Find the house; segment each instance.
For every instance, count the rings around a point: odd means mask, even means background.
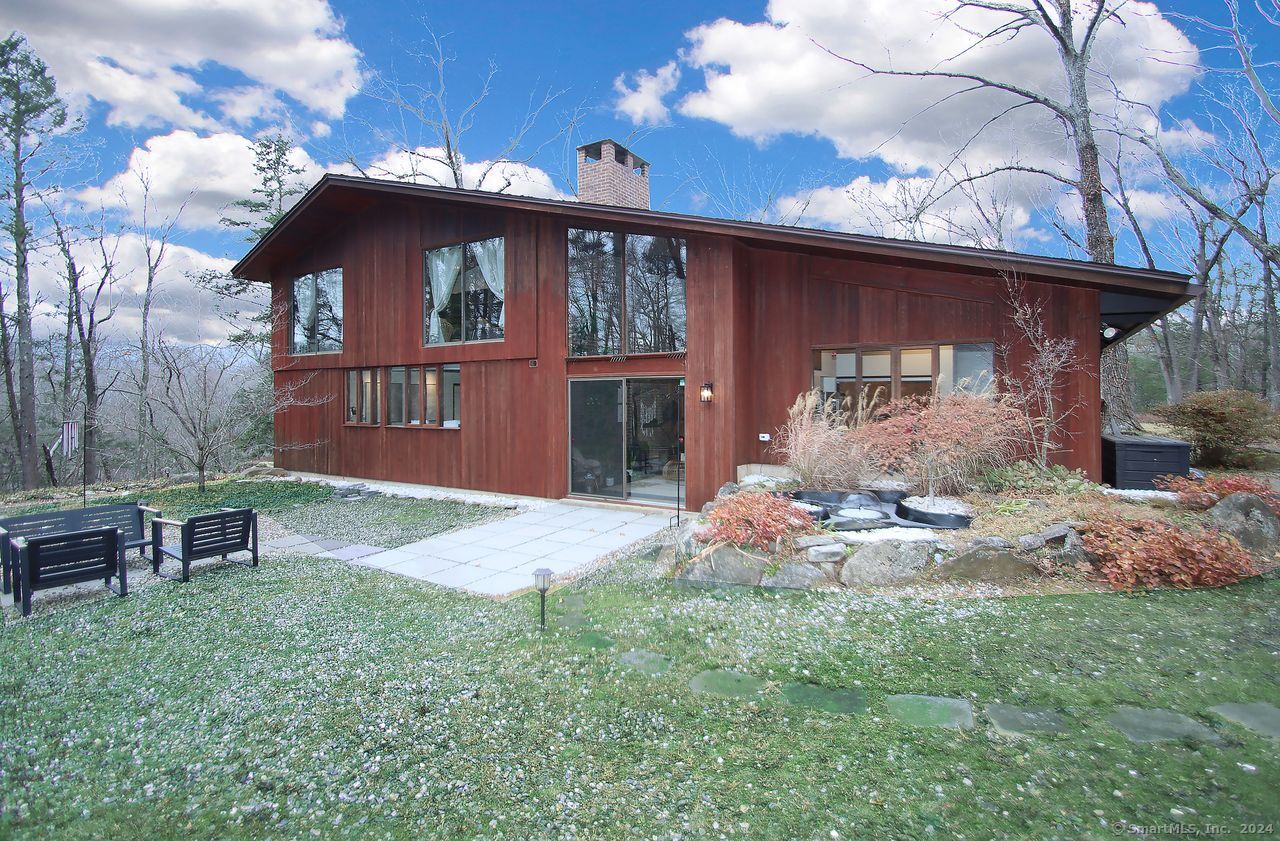
[[[1012,338],[1006,278],[1017,277],[1027,297],[1044,303],[1048,331],[1077,341],[1085,366],[1071,375],[1060,399],[1078,405],[1060,461],[1098,478],[1100,467],[1099,353],[1198,293],[1184,275],[977,249],[651,211],[648,198],[649,163],[608,139],[579,148],[579,200],[565,202],[326,174],[234,268],[234,275],[271,285],[276,386],[302,398],[276,416],[276,465],[293,470],[553,498],[576,496],[697,508],[744,465],[770,462],[769,441],[796,395],[814,385],[851,394],[868,387],[899,397],[983,380],[991,371],[1025,364],[1026,349]]]

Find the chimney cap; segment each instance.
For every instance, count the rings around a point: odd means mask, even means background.
[[[583,152],[589,157],[598,160],[603,157],[602,146],[607,143],[629,155],[635,167],[649,167],[649,162],[645,160],[610,137],[578,146],[576,151]]]

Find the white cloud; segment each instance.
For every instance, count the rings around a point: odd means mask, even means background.
[[[541,198],[563,199],[568,197],[557,188],[551,175],[542,169],[521,162],[480,160],[463,162],[462,179],[464,188]],[[454,178],[450,169],[443,161],[443,150],[438,147],[418,147],[411,151],[400,149],[389,150],[369,163],[365,169],[370,176],[421,184],[454,186]],[[334,167],[335,171],[350,171],[350,167]]]
[[[952,171],[974,173],[1013,163],[1071,173],[1075,155],[1051,113],[1040,107],[1015,108],[984,131],[984,123],[1020,100],[998,91],[955,93],[968,84],[954,80],[872,76],[836,55],[896,70],[941,69],[980,74],[1064,99],[1062,72],[1053,43],[1040,31],[1026,28],[1015,37],[966,51],[974,37],[964,30],[987,31],[1003,15],[969,8],[951,19],[942,16],[957,5],[947,0],[771,0],[762,21],[717,20],[692,29],[679,60],[702,75],[701,84],[675,105],[683,116],[717,121],[736,135],[763,144],[783,135],[814,137],[829,142],[841,158],[885,164],[890,172],[876,179],[862,178],[814,192],[803,217],[811,222],[865,230],[877,228],[862,207],[893,202],[926,185],[914,182],[937,174],[964,148]],[[1108,22],[1100,31],[1094,50],[1095,83],[1089,93],[1094,110],[1140,125],[1150,114],[1131,110],[1117,102],[1111,84],[1128,97],[1155,107],[1186,91],[1197,74],[1198,54],[1192,43],[1149,2],[1132,1],[1124,7],[1124,23]],[[1010,203],[1009,234],[1016,239],[1040,236],[1029,223],[1037,201],[1059,188],[1042,178],[1018,174],[980,181],[980,193]],[[882,234],[953,238],[950,222],[942,228]],[[949,220],[964,210],[945,201],[939,208]],[[1196,139],[1193,129],[1185,129],[1191,143]]]
[[[664,100],[677,86],[681,73],[677,61],[671,61],[651,73],[644,69],[635,74],[633,85],[627,85],[624,73],[614,80],[613,86],[618,98],[615,103],[615,112],[628,117],[635,125],[659,125],[667,122],[670,115],[669,109]]]
[[[255,158],[253,140],[238,134],[220,133],[202,136],[188,130],[178,130],[149,138],[143,146],[134,149],[125,168],[102,185],[85,189],[77,197],[83,204],[128,210],[131,220],[139,222],[142,211],[144,179],[149,179],[152,210],[159,218],[172,217],[181,212],[179,226],[186,229],[217,228],[228,203],[249,197],[259,179],[254,170]],[[294,148],[291,162],[305,171],[298,179],[308,186],[324,173],[303,149]]]
[[[326,119],[339,118],[360,84],[359,52],[342,34],[343,25],[325,0],[163,0],[43,0],[7,5],[5,25],[25,33],[35,50],[46,60],[65,94],[80,105],[88,98],[108,104],[107,124],[131,127],[175,126],[185,128],[212,129],[227,121],[239,123],[275,117],[280,109],[279,92],[302,108]],[[207,74],[214,64],[250,81],[210,89]]]

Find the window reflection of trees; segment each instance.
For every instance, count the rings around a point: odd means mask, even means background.
[[[572,356],[591,356],[684,351],[687,332],[685,300],[686,270],[686,245],[683,239],[576,229],[568,232],[569,349]]]

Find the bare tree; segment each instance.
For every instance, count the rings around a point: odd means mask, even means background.
[[[1090,87],[1096,84],[1099,71],[1093,66],[1094,50],[1101,28],[1118,18],[1125,0],[1088,0],[1079,16],[1071,0],[1030,0],[1026,2],[1003,2],[999,0],[956,0],[953,9],[943,17],[973,37],[972,43],[953,58],[959,58],[981,45],[1007,43],[1027,32],[1047,35],[1058,56],[1066,97],[978,73],[942,67],[904,70],[875,66],[854,58],[832,54],[876,76],[946,79],[961,84],[946,99],[978,91],[998,92],[1008,96],[1010,104],[981,125],[972,139],[995,126],[1006,115],[1025,106],[1045,110],[1056,120],[1074,151],[1074,167],[1061,171],[1023,164],[1007,164],[953,179],[955,185],[974,182],[1002,172],[1024,172],[1042,175],[1070,188],[1079,198],[1084,228],[1084,248],[1093,262],[1115,263],[1114,238],[1107,209],[1094,109],[1090,101]],[[1133,410],[1127,351],[1122,343],[1116,343],[1104,354],[1101,374],[1103,395],[1110,425],[1129,429],[1138,426]],[[981,30],[969,29],[961,19],[967,10],[997,15],[999,23]]]
[[[84,480],[87,485],[97,483],[101,458],[99,439],[102,401],[111,391],[119,375],[118,371],[104,386],[98,364],[103,344],[100,328],[114,317],[116,306],[104,300],[103,295],[113,290],[117,265],[118,236],[109,236],[101,214],[99,225],[88,237],[96,253],[92,268],[95,276],[86,284],[83,277],[85,270],[76,257],[70,232],[54,210],[49,208],[63,271],[63,282],[67,289],[68,368],[72,343],[76,346],[84,399],[84,426],[81,437],[81,445],[84,449]]]
[[[154,344],[151,334],[151,314],[170,241],[185,206],[185,201],[173,215],[162,215],[157,219],[153,200],[150,173],[143,171],[136,175],[141,191],[139,212],[140,220],[138,231],[142,238],[145,252],[145,279],[140,300],[140,332],[138,341],[136,454],[135,459],[140,475],[151,473],[148,442],[152,423],[150,402],[151,366],[154,353]]]
[[[1011,314],[1011,324],[1015,331],[1012,343],[998,347],[997,351],[1004,360],[1005,375],[1001,377],[1000,388],[1020,410],[1027,440],[1032,443],[1034,460],[1043,469],[1048,468],[1052,454],[1066,447],[1067,423],[1079,408],[1079,402],[1067,403],[1064,394],[1067,376],[1083,367],[1075,338],[1052,335],[1047,328],[1044,313],[1046,301],[1031,297],[1025,283],[1018,276],[1008,275],[1005,279],[1005,301]],[[1024,366],[1013,365],[1013,358],[1021,353],[1027,358]]]
[[[29,49],[23,36],[14,32],[0,42],[0,151],[6,160],[6,179],[1,195],[5,204],[4,230],[10,237],[15,305],[13,333],[0,329],[0,362],[5,366],[5,383],[23,486],[30,489],[40,484],[37,437],[36,384],[32,322],[33,304],[30,283],[30,262],[33,232],[28,214],[28,202],[40,192],[39,181],[50,169],[38,159],[53,135],[65,127],[68,114],[45,63]],[[2,304],[8,292],[0,287],[0,321],[7,321]],[[14,336],[16,340],[17,384],[13,380]]]
[[[155,343],[155,354],[159,369],[159,382],[152,400],[159,409],[155,424],[149,426],[149,439],[154,445],[197,472],[199,491],[204,492],[207,473],[223,457],[233,449],[249,418],[241,399],[241,379],[244,350],[242,346],[179,345],[160,336]]]
[[[480,78],[479,88],[459,109],[450,104],[450,64],[456,60],[446,49],[444,39],[424,24],[428,43],[405,52],[416,66],[408,77],[426,82],[409,81],[381,71],[373,72],[365,89],[367,95],[390,109],[391,130],[366,122],[364,126],[383,148],[395,149],[391,164],[383,166],[360,163],[355,153],[347,151],[347,161],[362,175],[503,193],[512,188],[515,176],[543,150],[559,138],[571,133],[580,116],[577,110],[568,113],[557,130],[538,143],[529,143],[531,134],[549,109],[563,97],[565,90],[548,90],[530,95],[527,110],[500,149],[478,168],[469,170],[464,148],[482,107],[489,96],[498,68],[492,60]]]

